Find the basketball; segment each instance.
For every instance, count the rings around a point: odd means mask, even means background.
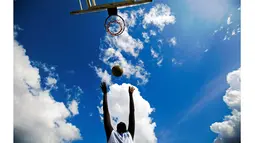
[[[112,74],[117,77],[120,77],[123,73],[123,69],[118,65],[116,65],[112,67]]]

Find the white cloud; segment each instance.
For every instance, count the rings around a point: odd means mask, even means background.
[[[232,37],[237,35],[238,32],[239,34],[238,29],[240,29],[240,25],[237,25],[236,28],[231,27],[227,27],[225,36],[224,37],[223,41],[228,40],[230,40]],[[232,32],[229,30],[232,29]],[[236,32],[237,30],[237,34]]]
[[[175,58],[172,58],[172,63],[176,64],[176,62],[177,62]]]
[[[104,50],[103,56],[101,58],[104,63],[111,67],[112,67],[115,65],[120,65],[123,69],[123,75],[125,75],[128,79],[132,75],[141,80],[142,81],[137,81],[142,84],[146,84],[148,82],[148,78],[150,74],[144,69],[144,65],[139,62],[142,60],[139,60],[137,65],[132,65],[132,64],[129,60],[129,63],[123,56],[119,50],[116,50],[112,48],[107,48],[109,49]]]
[[[232,36],[236,35],[235,28],[232,32]]]
[[[105,41],[108,45],[109,47],[113,47],[117,49],[125,51],[125,52],[130,54],[135,57],[137,57],[138,56],[140,51],[144,48],[143,43],[139,40],[141,39],[135,39],[131,36],[129,34],[127,29],[125,29],[125,31],[119,36],[112,36],[108,35],[105,37]]]
[[[214,30],[213,35],[215,35],[218,31],[219,30]]]
[[[232,15],[230,15],[227,19],[227,25],[230,25],[232,23],[231,20]]]
[[[154,30],[150,30],[150,35],[155,36],[156,36],[156,32]]]
[[[162,45],[163,43],[163,39],[159,39],[157,42]]]
[[[160,66],[161,66],[162,62],[163,62],[163,58],[162,57],[158,59],[157,65]]]
[[[46,83],[45,83],[48,87],[53,88],[57,89],[55,88],[57,88],[56,83],[57,85],[57,79],[52,77],[47,77],[46,79]]]
[[[182,62],[178,61],[177,60],[176,58],[172,58],[172,63],[175,65],[182,65]]]
[[[241,27],[237,28],[237,33],[240,33],[241,32],[240,28]]]
[[[138,84],[144,84],[148,82],[149,73],[145,70],[144,66],[137,65],[137,58],[144,47],[143,42],[139,38],[135,38],[130,35],[130,32],[132,32],[132,27],[137,26],[141,24],[144,26],[150,24],[154,24],[162,30],[168,24],[175,23],[175,17],[171,13],[170,8],[166,5],[162,4],[158,4],[149,10],[151,11],[145,14],[144,13],[144,9],[140,9],[136,11],[130,11],[118,12],[123,18],[126,22],[126,28],[122,34],[118,36],[114,36],[106,35],[104,39],[102,44],[100,45],[101,49],[100,58],[104,63],[111,67],[116,64],[121,65],[124,69],[124,74],[122,74],[128,78],[132,76],[136,77],[138,80]],[[150,36],[157,36],[156,32],[154,30],[150,30],[146,32],[141,32],[144,39],[144,42],[148,43],[150,40]],[[159,55],[156,63],[160,66],[163,60],[163,57],[159,58]],[[163,39],[160,39],[158,45],[159,49],[163,43]],[[148,22],[145,17],[154,19]],[[129,60],[130,56],[135,57],[135,60]],[[96,71],[101,74],[104,72]],[[106,72],[105,75],[107,78]],[[175,42],[174,44],[176,44],[176,40]]]
[[[74,116],[79,114],[78,107],[78,102],[75,100],[73,100],[69,103],[68,108],[72,113],[73,117]]]
[[[32,67],[28,56],[25,55],[25,49],[16,41],[14,41],[14,138],[15,142],[19,142],[32,143],[36,142],[39,143],[61,143],[67,141],[79,140],[81,137],[79,129],[75,126],[65,120],[70,117],[70,113],[66,107],[62,102],[58,102],[54,100],[50,93],[50,90],[46,90],[42,89],[40,83],[41,79],[38,68]]]
[[[142,16],[144,13],[144,9],[141,9],[140,7],[140,9],[136,11],[134,10],[126,12],[123,13],[119,11],[118,14],[125,20],[126,24],[126,28],[133,27],[137,24],[136,22],[137,18]]]
[[[18,31],[23,31],[25,29],[20,28],[19,25],[14,25],[14,37],[15,39],[18,35]]]
[[[112,84],[111,81],[111,74],[110,76],[106,70],[103,72],[104,71],[100,68],[95,67],[95,70],[99,78],[101,78],[101,82],[102,81],[106,82],[107,85],[111,85]]]
[[[153,58],[158,58],[159,56],[159,55],[151,46],[151,54]]]
[[[161,65],[163,61],[163,57],[158,55],[160,54],[158,53],[151,47],[151,54],[154,59],[157,59],[157,65],[160,66],[161,66]]]
[[[151,120],[153,119],[149,116],[154,110],[150,105],[150,103],[143,98],[137,88],[136,89],[133,95],[135,107],[135,136],[134,138],[136,143],[156,143],[157,141],[154,130],[156,126],[156,123]],[[129,106],[129,102],[128,87],[131,85],[123,83],[122,85],[114,84],[110,86],[110,90],[108,93],[108,105],[110,113],[112,118],[112,124],[115,129],[118,122],[122,121],[123,122],[128,126]],[[102,119],[102,115],[103,113],[102,100],[100,104],[101,107],[98,107]],[[115,120],[113,120],[114,117]]]
[[[156,26],[162,31],[166,25],[170,24],[174,24],[175,22],[175,16],[171,15],[171,11],[169,7],[165,4],[157,4],[151,8],[149,12],[144,14],[143,25],[144,28],[147,28],[147,25],[151,24]]]
[[[149,33],[143,32],[142,31],[142,35],[145,40],[146,43],[148,43],[150,39],[149,35],[147,34]]]
[[[53,66],[51,66],[45,63],[43,63],[36,61],[31,61],[32,65],[37,66],[35,67],[41,68],[45,71],[44,72],[50,73],[55,71],[56,68]]]
[[[56,67],[54,66],[48,65],[48,64],[36,61],[31,61],[31,65],[43,70],[47,75],[48,73],[50,78],[56,78],[54,79],[58,78],[58,74],[56,72]],[[50,79],[49,80],[52,80],[53,81],[54,80]],[[48,79],[45,79],[47,80],[48,80]],[[52,81],[50,81],[48,81],[50,82]]]
[[[173,38],[170,38],[168,42],[172,45],[175,46],[177,44],[176,37],[171,37]]]
[[[50,85],[54,85],[58,82],[57,81],[56,79],[51,77],[47,77],[47,83],[45,84]]]
[[[80,100],[80,96],[84,93],[82,89],[78,86],[74,85],[73,86],[72,88],[68,88],[64,83],[64,88],[65,92],[67,95],[67,100],[74,99],[79,102]]]
[[[127,12],[121,13],[123,12],[119,12],[119,15],[124,19],[126,23],[126,27],[124,31],[121,35],[117,36],[106,35],[104,41],[107,45],[107,49],[109,47],[115,48],[119,50],[123,51],[130,54],[135,57],[137,57],[138,56],[140,51],[144,48],[143,43],[139,38],[136,39],[132,37],[129,33],[130,28],[128,27],[133,27],[136,25],[136,21],[139,16],[141,17],[143,15],[144,11],[144,9],[140,9],[136,11]]]
[[[213,35],[218,34],[217,37],[222,37],[223,41],[228,40],[230,40],[233,36],[237,36],[239,35],[240,37],[240,11],[236,10],[234,13],[229,15],[226,21],[226,23],[227,23],[225,27],[222,26],[218,29],[214,31],[217,31],[213,33]],[[232,21],[232,16],[236,17],[235,18],[235,19],[236,20]],[[224,35],[222,34],[223,32],[224,34]]]
[[[241,115],[240,111],[241,97],[240,84],[241,80],[240,73],[240,69],[237,70],[232,72],[227,75],[227,81],[230,86],[227,90],[225,95],[223,96],[223,100],[228,106],[232,111],[231,115],[226,115],[223,122],[216,122],[211,125],[210,128],[212,131],[218,134],[218,136],[214,141],[214,143],[239,143],[240,141],[240,123]]]
[[[227,40],[227,36],[225,34],[223,41]]]

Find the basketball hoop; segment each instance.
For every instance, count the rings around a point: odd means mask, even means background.
[[[83,14],[92,12],[96,12],[104,10],[107,10],[108,12],[108,16],[106,19],[104,24],[106,32],[113,36],[117,36],[123,33],[125,29],[125,23],[124,19],[120,16],[118,14],[118,8],[123,8],[133,6],[137,6],[142,4],[146,4],[152,2],[152,0],[118,0],[118,2],[110,2],[103,4],[99,4],[99,6],[96,2],[97,0],[85,0],[87,5],[87,6],[86,10],[82,5],[82,0],[79,0],[80,10],[76,10],[71,12],[72,15]]]
[[[109,8],[107,9],[108,13],[109,16],[106,18],[105,23],[105,28],[107,32],[108,33],[113,36],[117,36],[123,33],[125,29],[125,22],[123,18],[117,14],[117,7],[113,7],[115,8]]]
[[[125,29],[125,22],[123,18],[121,16],[117,15],[110,15],[110,17],[109,15],[105,21],[105,28],[108,33],[113,36],[117,36],[123,33]]]

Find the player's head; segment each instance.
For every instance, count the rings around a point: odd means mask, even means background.
[[[117,124],[117,132],[121,134],[125,132],[126,132],[127,128],[126,130],[126,126],[125,123],[121,122]]]

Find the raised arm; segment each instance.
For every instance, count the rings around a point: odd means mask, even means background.
[[[104,82],[102,83],[101,84],[101,88],[104,95],[103,98],[103,104],[104,120],[104,126],[107,138],[107,142],[109,140],[111,133],[113,129],[113,128],[111,124],[111,120],[108,108],[107,95],[107,90],[106,83]]]
[[[135,112],[134,106],[133,95],[133,91],[136,89],[133,87],[129,87],[129,91],[130,103],[130,110],[129,119],[129,123],[128,130],[132,137],[132,139],[134,139],[135,125],[135,115],[134,111]]]

